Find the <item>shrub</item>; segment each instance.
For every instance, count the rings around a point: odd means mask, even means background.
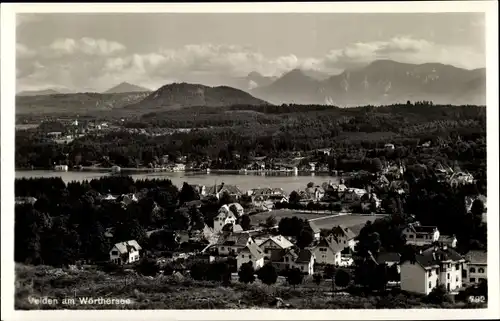
[[[249,283],[253,283],[255,280],[255,271],[251,262],[247,262],[247,263],[242,264],[239,271],[238,272],[239,280],[240,282],[248,284]]]

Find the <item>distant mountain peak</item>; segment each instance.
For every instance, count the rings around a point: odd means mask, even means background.
[[[123,82],[111,88],[104,92],[108,94],[113,93],[121,93],[140,92],[148,92],[152,90],[146,88],[135,85],[128,82]]]

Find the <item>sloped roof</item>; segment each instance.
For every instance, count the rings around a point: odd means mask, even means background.
[[[298,252],[298,255],[295,261],[297,263],[309,263],[311,260],[312,255],[313,255],[311,251],[306,249],[303,249]]]
[[[246,246],[246,245],[251,237],[248,233],[239,233],[235,234],[233,233],[227,236],[221,236],[218,241],[217,244],[218,245],[241,246]]]
[[[254,258],[257,260],[258,260],[264,257],[264,255],[261,249],[254,243],[248,245],[241,251],[249,251],[253,258]]]
[[[292,243],[286,238],[283,236],[280,235],[276,236],[271,236],[262,242],[261,245],[270,240],[277,244],[277,245],[283,249],[285,249],[293,246],[293,243]]]
[[[440,235],[438,241],[439,242],[444,242],[449,243],[453,242],[456,238],[455,236],[444,235]]]
[[[485,251],[472,250],[474,251],[470,251],[465,255],[465,259],[469,262],[471,263],[482,264],[487,264],[487,252]]]
[[[133,251],[137,251],[142,249],[142,248],[135,240],[131,240],[129,241],[128,241],[117,243],[114,245],[118,250],[121,254],[128,253],[133,250]]]
[[[413,230],[417,233],[434,233],[434,231],[438,228],[435,226],[412,226]]]
[[[378,264],[383,264],[389,262],[400,262],[401,255],[399,253],[395,252],[379,252],[376,259]]]
[[[434,266],[439,266],[443,262],[449,261],[456,262],[464,260],[461,255],[454,250],[450,248],[442,249],[444,248],[437,248],[431,247],[421,253],[420,255],[418,252],[415,256],[415,261],[425,268],[433,267]]]
[[[329,248],[334,252],[332,253],[337,253],[343,250],[346,246],[345,244],[341,244],[338,240],[333,239],[331,242],[326,239],[325,237],[321,238],[317,245],[316,244],[315,248],[320,247],[325,247]]]
[[[233,185],[220,184],[222,185],[217,185],[217,192],[221,192],[226,191],[230,194],[242,194],[242,193],[237,186]],[[208,186],[206,193],[210,195],[212,194],[216,194],[216,192],[214,186]]]
[[[314,234],[322,232],[321,231],[321,229],[312,221],[308,221],[309,225],[312,230]]]
[[[334,235],[338,235],[346,237],[348,241],[349,240],[353,239],[357,236],[356,235],[351,229],[346,227],[343,225],[340,225],[333,227],[330,232]]]

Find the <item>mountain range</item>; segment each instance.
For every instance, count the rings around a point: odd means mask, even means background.
[[[484,105],[486,98],[486,72],[485,68],[470,70],[458,68],[453,66],[436,63],[416,64],[401,63],[389,60],[377,60],[364,67],[345,71],[338,75],[331,76],[322,80],[312,77],[302,70],[296,69],[287,73],[269,85],[258,87],[249,92],[256,97],[263,99],[275,104],[289,103],[304,104],[325,104],[341,106],[378,105],[423,100],[430,100],[437,104],[473,104]]]
[[[185,107],[200,106],[213,107],[220,106],[243,105],[264,105],[268,102],[256,98],[244,91],[226,86],[221,86],[211,87],[199,84],[179,83],[174,83],[163,86],[151,93],[141,101],[124,107],[128,109],[156,110],[159,109],[176,109]]]
[[[60,95],[65,89],[47,89],[39,91],[28,91],[17,93],[16,112],[21,113],[65,111],[107,110],[122,108],[132,111],[144,111],[162,109],[173,109],[194,106],[225,106],[239,104],[253,105],[293,103],[298,104],[322,104],[344,107],[367,105],[380,105],[428,100],[438,104],[463,104],[486,105],[486,68],[470,70],[437,63],[415,64],[401,63],[389,60],[377,60],[363,67],[347,70],[337,75],[330,75],[320,71],[296,69],[290,71],[279,77],[269,77],[253,72],[244,77],[227,79],[228,85],[211,87],[200,84],[178,83],[164,85],[154,92],[139,86],[124,82],[102,93],[76,93]]]

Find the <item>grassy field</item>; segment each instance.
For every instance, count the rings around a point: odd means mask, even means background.
[[[109,275],[99,271],[72,271],[39,266],[16,265],[15,308],[23,310],[50,309],[263,309],[276,308],[270,304],[277,297],[282,299],[290,308],[301,309],[411,308],[471,308],[465,304],[426,305],[422,303],[420,297],[397,293],[380,296],[357,296],[336,294],[333,296],[329,294],[330,282],[323,282],[320,286],[300,285],[295,288],[282,284],[269,286],[263,285],[258,282],[248,285],[233,281],[230,285],[224,286],[215,282],[197,282],[187,277],[182,280],[171,277],[144,277],[133,274],[127,275]],[[82,304],[80,299],[86,297],[129,300],[128,304]],[[30,303],[30,299],[44,297],[58,299],[57,303],[41,305]],[[75,298],[75,304],[63,304],[63,298]]]
[[[252,224],[257,225],[260,223],[264,223],[269,216],[274,216],[278,222],[285,217],[291,217],[296,216],[300,218],[307,219],[312,219],[325,217],[332,214],[327,214],[307,213],[303,213],[292,210],[281,209],[279,210],[274,210],[272,211],[259,213],[251,216]]]
[[[281,219],[285,217],[291,217],[296,216],[303,219],[314,220],[314,222],[320,229],[330,229],[335,226],[343,225],[352,229],[357,234],[367,221],[373,221],[378,218],[382,218],[382,215],[370,216],[372,215],[357,215],[357,214],[333,216],[329,213],[322,214],[314,213],[306,213],[289,210],[274,210],[272,211],[259,213],[251,216],[252,224],[257,226],[260,223],[264,223],[269,216],[274,216],[278,222]]]
[[[327,217],[323,219],[314,220],[314,222],[319,228],[324,229],[330,229],[334,227],[334,226],[343,225],[350,228],[353,232],[357,234],[361,228],[365,225],[367,221],[372,221],[372,222],[376,219],[384,217],[385,216],[379,215],[374,216],[368,215],[359,215],[354,214],[350,215],[345,215],[334,217]]]

